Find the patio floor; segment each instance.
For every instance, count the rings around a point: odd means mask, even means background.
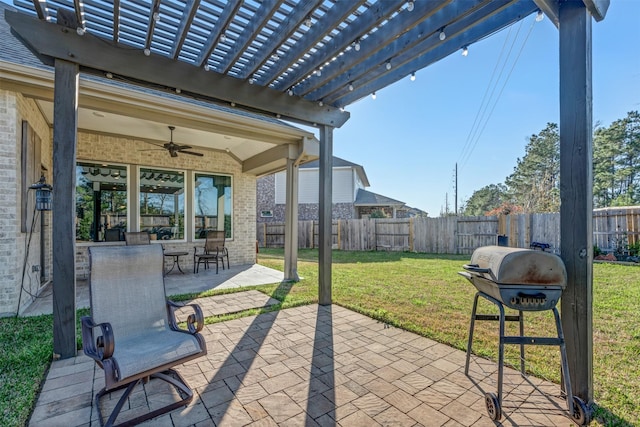
[[[202,332],[207,342],[208,354],[178,367],[180,373],[194,390],[194,399],[189,405],[147,422],[147,426],[368,426],[539,426],[572,425],[561,399],[559,386],[533,378],[523,379],[517,371],[505,368],[505,392],[502,425],[487,418],[483,396],[486,391],[495,392],[497,366],[494,362],[472,357],[470,377],[464,375],[465,353],[423,337],[390,326],[336,305],[328,306],[310,305],[253,316],[206,326]],[[30,422],[30,426],[99,426],[92,397],[103,385],[103,373],[90,359],[83,355],[75,358],[53,362]],[[132,395],[119,418],[120,422],[165,402],[170,393],[153,380]],[[201,300],[204,311],[209,313],[217,306],[244,308],[249,305],[267,305],[273,301],[255,290],[216,297],[216,302]],[[106,407],[116,403],[113,399],[104,403]]]
[[[284,278],[284,273],[257,264],[233,266],[224,270],[220,267],[218,275],[214,269],[202,270],[197,274],[193,274],[188,268],[183,275],[175,271],[165,276],[165,282],[166,292],[168,296],[204,291],[212,289],[221,289],[236,288],[267,284],[280,283]],[[49,284],[42,291],[37,299],[23,312],[20,316],[32,316],[52,313],[52,301],[51,284]],[[76,287],[76,308],[89,308],[89,289],[87,280],[77,280]]]

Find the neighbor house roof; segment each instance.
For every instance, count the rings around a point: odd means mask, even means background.
[[[360,179],[365,187],[369,187],[370,185],[368,178],[365,172],[364,167],[360,165],[343,159],[335,156],[333,156],[332,161],[332,167],[334,168],[349,167],[355,169]],[[314,160],[300,165],[300,169],[319,169],[319,160]]]
[[[405,205],[405,203],[385,196],[368,191],[363,189],[359,189],[357,193],[355,202],[354,203],[355,206],[393,206],[400,207]]]

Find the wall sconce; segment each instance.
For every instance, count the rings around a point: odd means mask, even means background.
[[[48,211],[52,210],[52,186],[46,183],[45,175],[41,175],[40,180],[36,183],[32,184],[29,189],[36,189],[36,209],[39,211]]]

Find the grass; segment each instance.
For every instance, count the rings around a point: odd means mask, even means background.
[[[406,329],[461,349],[466,349],[469,318],[475,288],[457,274],[469,256],[400,253],[335,251],[333,255],[332,279],[332,296],[335,303],[392,325]],[[640,267],[596,263],[594,267],[594,387],[597,404],[595,425],[616,426],[640,425]],[[0,426],[22,426],[27,420],[50,361],[52,350],[52,319],[51,315],[25,319],[0,318]],[[317,302],[318,265],[316,250],[300,250],[298,270],[303,280],[295,284],[273,284],[255,288],[279,300],[280,304],[267,309],[249,311],[229,316],[206,319],[209,323]],[[535,375],[559,382],[559,353],[555,347],[532,346],[527,348],[528,369]],[[474,346],[474,353],[496,360],[497,356],[497,324],[493,322],[477,322]],[[526,314],[526,334],[531,335],[555,335],[550,312]],[[283,271],[283,251],[264,249],[259,253],[259,264]],[[182,295],[178,300],[238,291],[237,290],[209,291],[198,295]],[[516,365],[518,356],[515,346],[508,346],[507,361]],[[495,312],[494,306],[481,301],[482,312]],[[515,334],[515,325],[508,325]],[[78,318],[86,312],[80,311]]]

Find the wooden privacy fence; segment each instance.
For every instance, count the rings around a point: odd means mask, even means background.
[[[510,247],[528,248],[534,242],[549,244],[552,252],[560,253],[560,216],[557,212],[546,214],[519,214],[484,217],[455,217],[395,219],[366,219],[334,220],[332,224],[332,245],[333,249],[371,251],[376,250],[403,251],[450,254],[470,254],[478,247],[497,244],[498,235],[504,236]],[[613,251],[622,245],[640,244],[640,207],[594,209],[593,224],[594,235],[593,241],[602,251]],[[257,240],[260,247],[284,247],[284,223],[257,223]],[[298,248],[316,248],[318,244],[318,221],[298,221]]]

